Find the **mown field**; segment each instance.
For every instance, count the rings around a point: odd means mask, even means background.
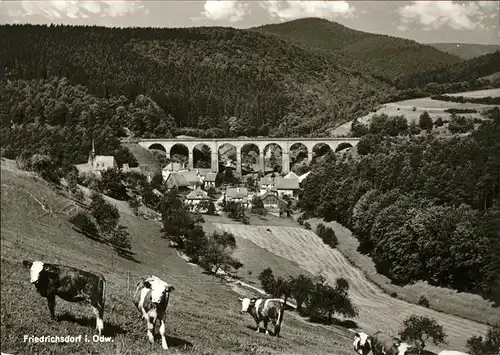
[[[137,262],[117,257],[109,247],[88,239],[73,230],[65,213],[73,208],[71,201],[49,189],[45,182],[32,175],[7,166],[2,162],[1,179],[1,352],[18,354],[164,354],[158,339],[154,347],[147,343],[145,324],[132,304],[130,293],[138,279],[151,273],[164,279],[176,287],[169,305],[167,320],[167,335],[171,353],[218,354],[351,354],[351,335],[342,328],[327,328],[309,324],[292,314],[286,315],[281,338],[267,337],[263,334],[255,334],[252,319],[247,315],[240,315],[238,297],[233,286],[201,272],[198,267],[185,263],[160,235],[160,226],[154,222],[137,219],[128,208],[120,203],[121,223],[128,225]],[[107,280],[107,299],[105,313],[105,336],[112,336],[113,342],[105,343],[53,344],[23,343],[23,335],[95,335],[93,314],[90,307],[58,300],[56,311],[60,321],[51,321],[45,300],[38,295],[29,281],[29,271],[22,267],[21,261],[28,258],[69,265],[104,274]],[[257,258],[268,258],[269,253],[249,241],[240,246]],[[269,265],[281,264],[286,270],[294,268],[285,259],[274,256]],[[254,275],[261,271],[255,266]]]
[[[298,227],[250,226],[220,223],[216,224],[216,228],[234,233],[238,237],[247,239],[275,254],[295,262],[302,268],[314,274],[321,271],[332,283],[338,277],[345,277],[351,285],[350,292],[354,302],[359,309],[359,319],[355,320],[362,329],[372,332],[379,330],[395,334],[399,331],[405,318],[413,314],[434,317],[443,325],[446,332],[449,336],[449,344],[440,349],[429,345],[429,350],[434,351],[441,350],[445,348],[464,351],[466,340],[473,335],[485,334],[487,327],[483,324],[415,305],[390,296],[367,279],[361,270],[352,266],[343,254],[337,249],[332,249],[325,245],[315,233]]]
[[[373,115],[385,114],[389,116],[397,116],[402,115],[406,117],[409,123],[414,120],[418,123],[419,117],[426,110],[434,121],[439,117],[449,121],[451,114],[444,111],[451,108],[460,109],[475,109],[479,113],[468,113],[463,115],[474,118],[482,118],[480,112],[493,108],[495,105],[488,105],[468,103],[459,103],[436,100],[427,97],[388,103],[384,104],[375,111],[358,118],[358,121],[367,124]],[[496,97],[500,96],[500,89],[491,89],[489,90],[484,90],[447,94],[449,96],[461,96],[473,98],[490,97]],[[344,135],[350,132],[352,122],[348,122],[331,131],[331,135],[338,136]],[[440,133],[446,133],[446,125],[439,128]]]

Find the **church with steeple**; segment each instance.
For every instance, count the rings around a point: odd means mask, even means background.
[[[117,164],[114,156],[96,155],[94,139],[92,141],[92,149],[89,156],[87,163],[81,164],[76,165],[76,167],[80,173],[93,173],[97,175],[101,175],[101,171],[106,170],[110,168],[116,168]]]

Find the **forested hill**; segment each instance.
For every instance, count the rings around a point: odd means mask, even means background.
[[[217,27],[170,29],[136,28],[114,29],[99,27],[10,25],[0,27],[0,49],[2,65],[9,80],[60,77],[67,77],[71,85],[81,84],[88,88],[90,94],[102,98],[125,96],[133,101],[137,94],[145,94],[158,104],[164,113],[173,117],[176,127],[193,129],[172,132],[211,135],[306,135],[310,133],[320,134],[325,129],[347,121],[371,108],[393,90],[389,86],[365,73],[343,67],[338,64],[334,56],[312,52],[274,36],[261,34],[254,31]],[[147,137],[156,134],[137,124],[135,133]],[[16,104],[16,95],[12,95],[8,105]]]
[[[470,59],[494,52],[500,50],[500,45],[473,44],[465,43],[428,43],[439,50],[459,57],[465,59]]]
[[[348,28],[335,22],[317,18],[305,18],[278,24],[267,25],[253,28],[257,32],[272,33],[284,38],[290,39],[304,46],[338,54],[344,54],[343,59],[347,62],[352,58],[360,61],[366,65],[365,69],[376,75],[390,80],[394,82],[397,77],[409,74],[418,73],[452,64],[462,61],[459,57],[443,52],[429,45],[425,45],[411,40],[385,35],[376,34],[359,31]]]
[[[487,76],[495,73],[500,72],[500,49],[498,51],[448,66],[449,67],[429,71],[408,76],[401,81],[398,85],[405,87],[423,87],[430,83],[435,83],[440,84],[473,81],[479,78]]]

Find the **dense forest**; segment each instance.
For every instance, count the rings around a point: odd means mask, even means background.
[[[500,50],[500,45],[473,44],[469,43],[430,43],[430,45],[441,51],[454,55],[466,60],[470,59],[494,52]]]
[[[385,136],[374,134],[364,135],[358,145],[359,160],[347,154],[340,159],[331,154],[314,167],[312,173],[304,182],[300,205],[310,214],[330,220],[334,219],[351,228],[360,241],[360,250],[372,257],[379,272],[389,276],[395,283],[404,284],[426,279],[431,284],[479,294],[500,301],[500,166],[500,110],[496,108],[489,112],[489,120],[480,125],[477,130],[468,135],[445,139],[429,134],[425,136],[407,134],[403,136]]]
[[[365,73],[351,71],[338,65],[334,57],[320,53],[313,53],[279,38],[251,31],[217,27],[169,29],[135,28],[117,29],[90,27],[12,25],[0,27],[0,52],[6,78],[10,80],[58,77],[66,77],[72,85],[85,85],[91,94],[103,99],[123,95],[132,101],[140,93],[153,99],[165,113],[172,116],[177,127],[190,128],[186,133],[217,134],[217,130],[229,131],[231,135],[295,135],[320,134],[327,128],[346,121],[351,117],[367,112],[372,106],[385,100],[387,94],[395,91],[387,85]],[[144,131],[144,136],[153,136],[156,132]],[[229,128],[227,117],[233,117]]]
[[[459,57],[440,51],[429,45],[425,45],[411,40],[385,35],[370,33],[354,30],[334,22],[317,18],[305,18],[278,24],[264,25],[253,29],[263,33],[271,33],[289,39],[306,47],[325,51],[335,55],[340,63],[348,67],[355,67],[359,70],[364,70],[383,80],[390,82],[396,82],[399,77],[411,74],[419,73],[457,63],[462,61]]]

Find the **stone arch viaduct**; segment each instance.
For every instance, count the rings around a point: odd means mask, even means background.
[[[140,139],[135,142],[145,149],[151,149],[163,147],[168,158],[170,158],[171,149],[176,145],[180,145],[186,147],[189,153],[188,164],[188,168],[193,168],[193,151],[196,146],[200,145],[204,145],[210,148],[211,152],[211,170],[218,173],[219,167],[219,148],[224,145],[229,145],[234,147],[236,151],[236,170],[237,174],[241,174],[241,152],[243,147],[247,145],[253,145],[257,147],[259,151],[259,167],[262,172],[264,169],[264,154],[265,150],[268,146],[273,144],[277,145],[281,148],[282,156],[282,173],[288,173],[290,168],[290,148],[297,144],[306,146],[308,155],[308,162],[312,161],[314,148],[319,144],[326,144],[332,151],[336,151],[337,147],[343,143],[347,143],[351,146],[355,146],[359,142],[359,138],[333,138],[328,137],[322,138],[254,138],[218,138],[214,139],[208,138],[194,138]]]

